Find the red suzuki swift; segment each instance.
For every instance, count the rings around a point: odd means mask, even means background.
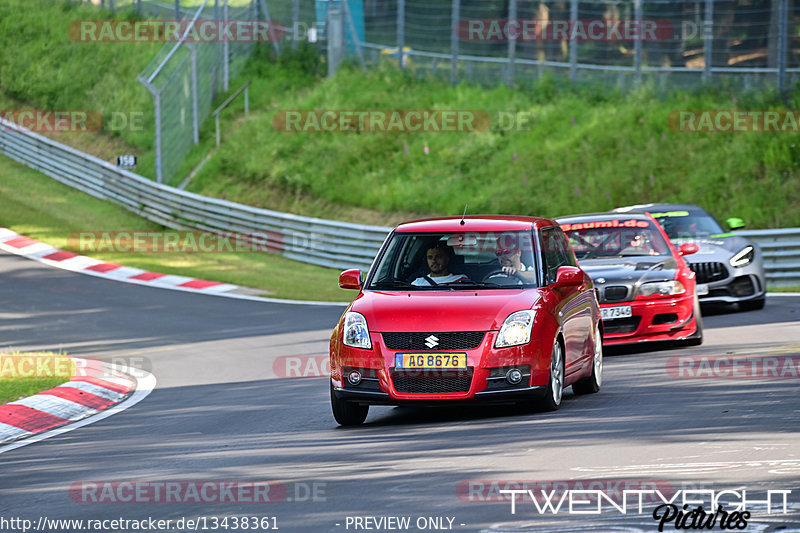
[[[430,404],[478,401],[537,403],[544,410],[558,409],[564,388],[571,385],[575,394],[597,393],[602,381],[602,323],[592,280],[578,266],[568,240],[556,221],[544,218],[505,216],[472,216],[421,220],[401,224],[389,234],[363,283],[358,269],[341,273],[339,287],[360,290],[333,330],[330,347],[332,411],[340,425],[362,424],[371,405]]]

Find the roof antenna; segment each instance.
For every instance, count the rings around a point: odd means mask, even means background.
[[[465,209],[460,222],[460,225],[464,225],[465,223],[465,216],[467,211],[468,203],[465,204]]]

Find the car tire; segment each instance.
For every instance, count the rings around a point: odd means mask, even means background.
[[[738,303],[740,311],[746,311],[759,310],[764,308],[766,300],[766,296],[758,299],[741,302]]]
[[[542,411],[556,411],[560,406],[563,394],[563,387],[565,371],[564,370],[564,358],[563,349],[558,339],[555,339],[551,357],[550,370],[546,392],[539,405]]]
[[[597,326],[595,332],[594,352],[593,357],[592,370],[590,376],[582,379],[576,382],[572,385],[573,392],[577,395],[591,394],[599,391],[601,387],[602,383],[603,351],[602,346],[602,338],[599,327]]]
[[[696,295],[695,297],[693,312],[696,319],[696,331],[686,339],[680,343],[683,346],[698,346],[702,344],[703,340],[703,323],[699,300]]]
[[[356,403],[350,402],[337,398],[331,385],[330,393],[331,395],[331,403],[333,415],[338,424],[342,426],[349,426],[360,425],[365,421],[369,409],[369,405],[360,405]]]

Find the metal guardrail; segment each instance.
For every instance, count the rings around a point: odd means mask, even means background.
[[[333,268],[357,268],[368,269],[390,228],[339,222],[272,211],[207,197],[157,183],[77,150],[23,129],[0,118],[0,152],[17,161],[69,186],[101,199],[112,201],[143,217],[172,229],[191,229],[214,232],[244,234],[245,238],[258,239],[270,250],[298,261]]]
[[[131,172],[120,169],[102,160],[23,129],[0,118],[0,152],[67,185],[83,191],[95,197],[115,202],[145,218],[173,229],[192,229],[215,232],[230,232],[261,237],[268,249],[295,260],[331,268],[368,268],[391,228],[339,222],[272,211],[207,197],[157,183]],[[800,228],[737,231],[737,234],[755,241],[762,248],[768,284],[772,286],[800,286]]]
[[[777,287],[784,286],[800,286],[800,228],[753,230],[737,231],[736,234],[750,239],[758,244],[762,251],[766,276],[768,285]]]

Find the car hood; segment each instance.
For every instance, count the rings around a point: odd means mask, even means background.
[[[700,248],[697,253],[685,256],[686,261],[691,263],[719,261],[727,263],[728,259],[749,245],[755,246],[751,241],[743,237],[731,234],[726,234],[722,235],[690,239],[673,239],[672,242],[676,247],[685,242],[691,242],[697,244]]]
[[[580,267],[597,283],[606,285],[616,283],[633,284],[648,281],[666,281],[674,279],[678,265],[676,259],[669,257],[665,258],[646,256],[640,257],[596,259],[580,260]]]
[[[439,331],[477,331],[498,330],[508,315],[519,310],[530,309],[541,297],[541,289],[520,289],[465,291],[365,291],[353,302],[350,310],[358,312],[365,316],[370,331],[380,332]]]

